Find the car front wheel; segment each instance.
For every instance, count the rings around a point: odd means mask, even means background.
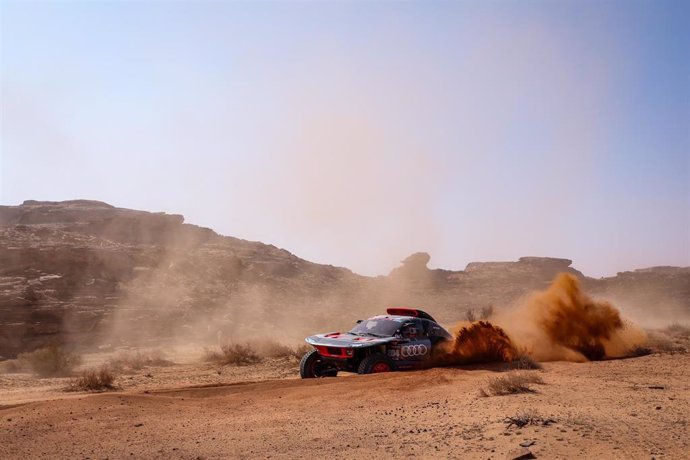
[[[316,350],[311,350],[302,357],[300,364],[300,376],[304,379],[308,378],[331,377],[335,377],[337,374],[337,368],[334,368],[326,364]]]
[[[394,363],[389,358],[382,354],[377,353],[366,357],[361,361],[358,370],[358,374],[368,374],[375,373],[390,372],[394,370]]]

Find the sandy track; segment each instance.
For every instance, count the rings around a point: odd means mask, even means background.
[[[384,457],[408,455],[449,458],[503,458],[525,440],[537,441],[530,448],[538,458],[686,458],[690,449],[690,355],[663,356],[581,364],[549,363],[541,375],[547,384],[538,388],[538,393],[480,398],[477,390],[498,373],[489,369],[436,369],[425,371],[304,381],[287,379],[219,386],[157,390],[146,393],[130,391],[30,403],[0,410],[0,457],[5,458],[270,458],[313,458],[361,455]],[[549,426],[507,428],[504,418],[529,409],[558,422]]]

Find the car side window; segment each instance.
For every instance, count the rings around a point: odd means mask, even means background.
[[[409,338],[414,335],[415,331],[414,325],[411,323],[405,323],[400,329],[400,333],[401,337],[405,338]]]
[[[452,337],[440,326],[438,324],[428,320],[428,328],[429,326],[428,333],[429,337],[433,339],[451,339]]]
[[[417,319],[414,320],[414,325],[417,330],[417,338],[422,337],[426,338],[428,335],[428,328],[426,324],[427,320]]]
[[[408,339],[415,339],[424,338],[428,337],[428,327],[425,323],[426,320],[415,319],[405,324],[401,327],[400,332],[402,337]]]
[[[431,336],[432,329],[431,325],[432,326],[430,321],[426,319],[422,319],[423,331],[423,336],[426,337]]]

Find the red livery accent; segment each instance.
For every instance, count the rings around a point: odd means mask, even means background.
[[[387,312],[389,315],[404,316],[418,317],[419,315],[419,311],[415,309],[395,307],[391,308],[387,308]]]
[[[422,310],[400,307],[394,307],[386,309],[389,315],[403,316],[416,317],[430,320],[436,322],[434,318],[430,315]]]
[[[346,359],[353,356],[353,351],[351,348],[341,347],[315,346],[315,347],[320,355],[325,357]]]
[[[386,362],[379,362],[373,366],[371,372],[374,373],[390,372],[392,370],[391,369],[390,365]]]

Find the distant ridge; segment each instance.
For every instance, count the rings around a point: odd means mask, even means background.
[[[579,276],[588,292],[612,300],[632,315],[654,314],[655,320],[664,321],[690,317],[690,267],[651,267],[620,273],[614,277],[591,279],[574,268],[570,259],[529,256],[513,262],[471,262],[462,272],[428,268],[429,253],[413,253],[387,276],[365,277],[344,268],[309,262],[275,246],[221,235],[212,230],[185,223],[182,215],[129,210],[94,200],[45,201],[29,200],[18,206],[0,206],[0,332],[0,354],[6,358],[55,340],[86,347],[162,343],[172,339],[205,342],[248,334],[266,334],[294,341],[317,329],[347,328],[356,318],[381,312],[389,305],[422,306],[441,322],[453,323],[463,318],[465,311],[491,305],[500,309],[547,285],[561,271]]]

